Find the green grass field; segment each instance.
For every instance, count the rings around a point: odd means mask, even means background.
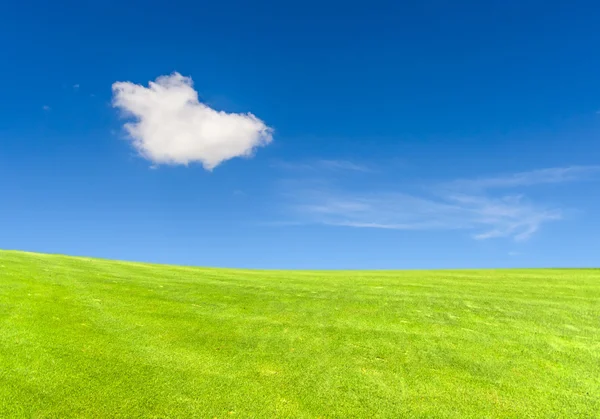
[[[118,418],[190,418],[357,417],[524,418],[600,418],[600,270],[339,271],[260,271],[177,267],[6,251],[0,252],[0,418]]]

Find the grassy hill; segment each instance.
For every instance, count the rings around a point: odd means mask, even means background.
[[[0,418],[137,417],[200,418],[225,417],[445,417],[450,418],[515,417],[598,418],[600,413],[600,270],[349,271],[255,271],[167,266],[7,251],[0,252]]]

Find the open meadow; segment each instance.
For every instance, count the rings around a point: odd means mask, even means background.
[[[600,269],[564,269],[429,271],[271,271],[199,268],[135,263],[9,251],[0,251],[0,418],[140,418],[311,417],[362,418],[436,417],[445,418],[600,418]]]

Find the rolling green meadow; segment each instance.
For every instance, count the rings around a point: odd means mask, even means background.
[[[0,418],[272,418],[279,417],[316,418],[600,418],[600,269],[570,269],[418,271],[271,271],[201,268],[146,264],[8,251],[0,251]]]

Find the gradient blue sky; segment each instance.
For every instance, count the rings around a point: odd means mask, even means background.
[[[427,1],[405,2],[205,2],[61,1],[2,2],[0,13],[0,248],[208,266],[276,268],[407,268],[599,266],[600,232],[600,4],[596,2],[498,1]],[[220,129],[229,130],[236,116],[224,114],[213,130],[204,130],[201,112],[212,112],[208,107],[231,114],[251,112],[272,130],[272,141],[256,148],[251,158],[226,158],[211,171],[198,164],[196,147]],[[176,72],[190,78],[202,104],[186,102],[178,120],[164,110],[169,86],[151,104],[144,102],[149,82]],[[167,132],[183,140],[176,145],[164,140],[152,156],[139,154],[123,124],[141,122],[115,105],[114,82],[130,82],[141,86],[126,99],[143,107],[140,141],[163,141]],[[162,164],[161,157],[172,155],[174,148],[190,164]],[[217,132],[214,154],[225,155]],[[256,142],[251,126],[241,137]]]

